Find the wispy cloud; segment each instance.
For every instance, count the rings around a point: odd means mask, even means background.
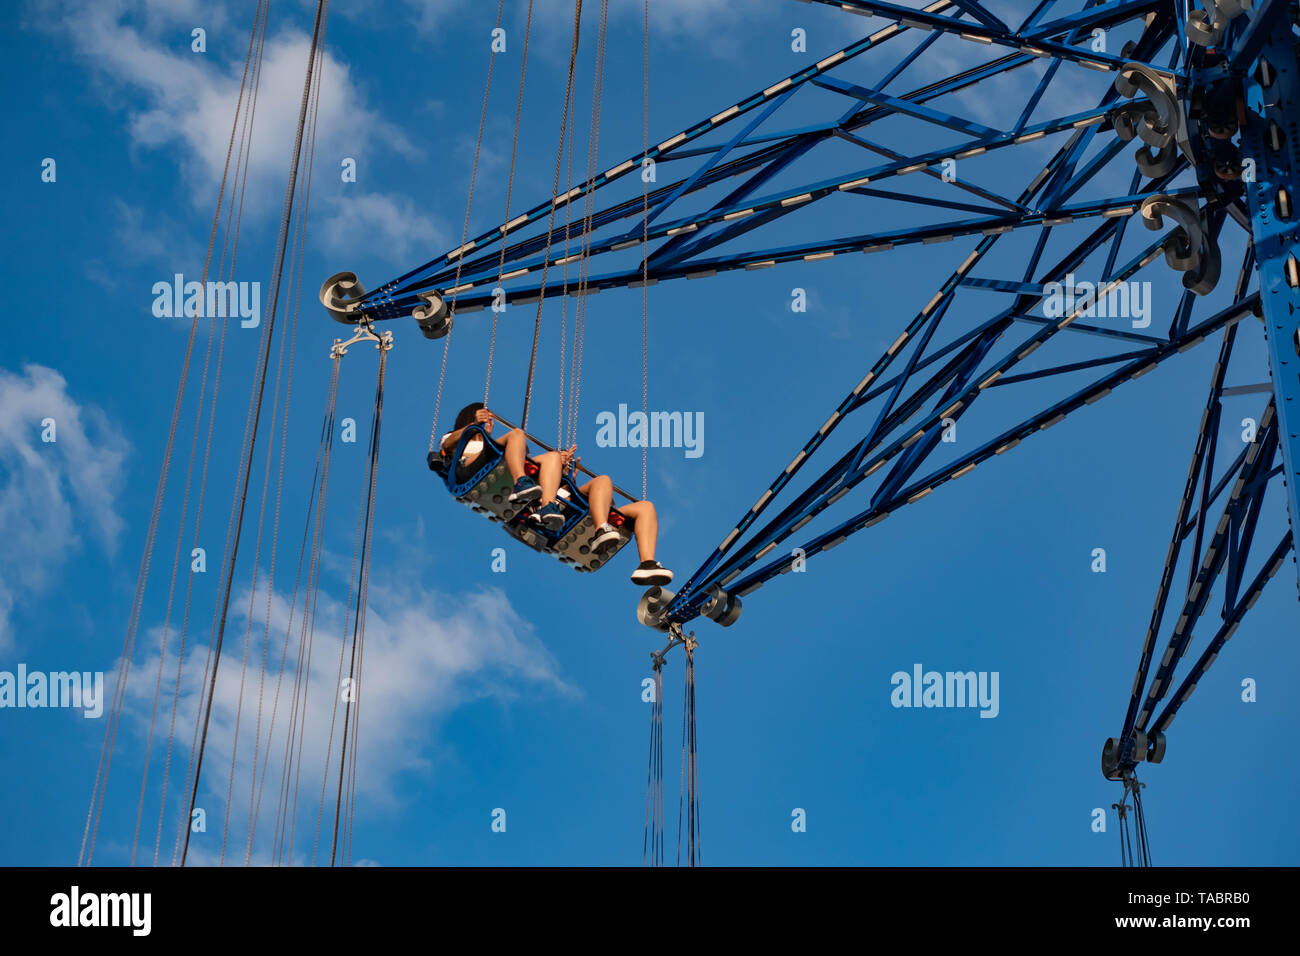
[[[575,697],[579,692],[564,681],[551,654],[499,589],[450,596],[413,582],[380,585],[372,584],[357,702],[360,716],[356,796],[368,807],[391,811],[399,805],[397,775],[427,772],[438,719],[469,700],[491,698],[505,701],[537,693]],[[278,590],[271,595],[267,674],[263,681],[261,667],[268,614],[266,590],[246,591],[234,600],[213,705],[199,805],[206,809],[208,832],[192,840],[197,863],[219,861],[228,787],[231,810],[226,862],[243,863],[248,842],[250,807],[258,807],[253,862],[269,862],[284,763],[301,629],[301,594],[290,626],[290,598]],[[343,602],[322,593],[315,617],[305,698],[306,732],[293,746],[302,750],[294,860],[303,863],[315,838],[317,816],[323,814],[322,846],[328,846],[344,716],[339,679],[348,675],[351,634]],[[202,694],[207,634],[199,641],[190,640],[186,651],[169,794],[168,820],[178,820],[184,768]],[[162,630],[156,626],[150,633],[150,655],[133,667],[127,695],[129,711],[141,733],[145,732],[158,679]],[[177,640],[172,634],[162,667],[164,689],[175,686]],[[166,744],[156,730],[152,764],[156,775]],[[171,700],[161,701],[159,727],[169,719]],[[283,682],[278,681],[287,633],[290,640]],[[256,791],[253,782],[254,749],[260,754]],[[164,849],[169,855],[174,829],[164,830]],[[322,784],[332,773],[322,809]]]
[[[383,248],[394,261],[407,261],[416,252],[429,253],[436,247],[441,248],[450,245],[450,238],[424,214],[420,212],[410,198],[370,192],[329,197],[322,201],[327,216],[318,235],[326,249],[339,253],[354,252],[360,236],[368,246]]]
[[[657,33],[664,38],[679,39],[707,35],[725,19],[734,17],[734,5],[728,0],[653,0],[649,6],[652,36]],[[402,0],[407,18],[420,35],[429,38],[439,38],[449,25],[473,12],[480,21],[489,26],[495,22],[496,5],[487,0]],[[533,0],[533,27],[559,38],[567,37],[572,25],[574,0]],[[608,9],[609,21],[613,25],[630,24],[639,28],[644,14],[642,3],[612,0]],[[509,25],[515,16],[521,23],[528,5],[525,1],[506,4],[502,15],[504,24]],[[584,6],[584,31],[589,23],[593,32],[602,6],[597,0],[589,0]],[[374,8],[380,0],[370,0],[362,9]],[[484,52],[488,49],[485,35]]]
[[[88,259],[84,267],[87,277],[113,293],[123,289],[122,267],[153,266],[168,270],[178,262],[202,262],[202,250],[198,239],[181,224],[165,214],[154,211],[147,211],[115,197],[112,201],[113,236],[108,248],[112,257],[111,264],[100,258]]]
[[[9,617],[18,603],[38,600],[51,584],[51,577],[83,543],[82,532],[87,531],[106,552],[113,553],[123,524],[115,505],[128,443],[97,406],[80,404],[68,394],[67,383],[57,371],[38,365],[25,365],[20,375],[0,368],[0,540],[5,541],[0,566],[0,651],[14,646]],[[41,436],[51,421],[55,440],[47,443]]]
[[[108,103],[123,107],[132,143],[143,150],[174,151],[197,208],[210,208],[220,181],[240,91],[243,57],[232,63],[194,52],[175,42],[176,25],[226,25],[236,35],[250,26],[251,8],[204,2],[201,10],[188,0],[165,4],[126,0],[48,0],[31,6],[27,23],[62,37],[87,66],[109,81],[101,87]],[[278,215],[298,118],[311,38],[295,26],[276,26],[273,21],[266,41],[253,128],[253,147],[249,158],[247,214]],[[317,143],[319,155],[361,157],[368,143],[382,143],[385,153],[414,158],[420,155],[402,129],[384,119],[353,80],[350,67],[326,48],[321,69]],[[245,33],[238,47],[246,51]]]

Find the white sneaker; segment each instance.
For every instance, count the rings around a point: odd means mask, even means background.
[[[594,552],[620,540],[621,536],[617,529],[607,522],[596,528],[594,535],[589,544],[590,549]]]

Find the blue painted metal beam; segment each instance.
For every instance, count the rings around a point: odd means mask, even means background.
[[[687,602],[720,579],[726,580],[735,565],[768,546],[768,535],[783,533],[771,525],[749,541],[722,566],[723,557],[795,475],[806,460],[835,428],[848,410],[857,407],[862,390],[901,353],[903,345],[928,322],[932,311],[954,289],[962,274],[960,269],[948,281],[826,422],[818,432],[723,541],[701,568],[683,586],[669,610],[669,615],[680,613]],[[898,435],[867,461],[862,461],[865,448],[855,450],[853,461],[862,463],[854,472],[845,474],[835,495],[839,496],[924,435],[952,413],[970,404],[982,390],[1037,349],[1050,337],[1073,322],[1078,315],[1070,315],[1045,327],[981,373],[979,383],[949,408],[931,415],[915,426],[909,425],[906,433]],[[1050,276],[1059,279],[1106,239],[1115,224],[1109,223],[1100,228],[1055,267]],[[1136,255],[1120,276],[1125,278],[1154,261],[1159,256],[1160,246],[1159,241]],[[967,261],[973,264],[981,250],[990,247],[994,239],[986,239]],[[1003,329],[1017,309],[1004,313]],[[814,508],[832,503],[837,498],[814,503]],[[1033,302],[1031,296],[1019,307],[1026,310]]]
[[[660,224],[649,230],[648,239],[652,241],[779,207],[785,209],[819,201],[857,187],[917,172],[950,158],[962,159],[1041,138],[1045,133],[1077,129],[1102,121],[1106,109],[1100,108],[1048,121],[1019,136],[1001,134],[992,142],[985,145],[969,142],[951,149],[937,150],[909,160],[900,160],[793,187],[746,202],[736,202],[714,207],[706,211]],[[450,268],[389,294],[393,299],[403,294],[443,287],[459,273],[463,288],[481,283],[490,277],[494,284],[499,264],[498,256],[491,254],[466,263],[460,270]],[[588,255],[598,255],[642,242],[638,231],[591,243]],[[1069,222],[1074,208],[1084,214],[1096,204],[1082,204],[1045,215],[1027,214],[1019,224]],[[506,260],[514,276],[541,269],[541,258],[522,261],[508,254]],[[1034,185],[1038,189],[1060,161],[1058,156]],[[1171,195],[1199,194],[1199,186],[1170,191]],[[550,264],[556,264],[565,254],[562,248],[553,248]],[[1016,204],[1022,207],[1033,194],[1032,190]],[[1014,224],[1014,217],[1005,221]]]
[[[1146,358],[1135,360],[1062,401],[1054,404],[982,445],[971,453],[900,490],[893,499],[861,513],[799,546],[805,557],[812,557],[857,531],[880,522],[903,506],[926,496],[938,487],[973,470],[976,466],[1015,447],[1025,438],[1057,423],[1069,414],[1093,402],[1126,382],[1144,375],[1188,346],[1249,316],[1258,303],[1258,297],[1253,295],[1192,326],[1183,338],[1160,349]],[[738,571],[719,572],[702,583],[692,597],[683,598],[682,592],[669,613],[674,620],[687,621],[697,616],[708,589],[719,580],[732,579],[727,585],[729,591],[743,597],[778,575],[789,571],[793,558],[784,557],[736,579]]]
[[[1001,215],[1003,210],[949,199],[941,199],[879,189],[864,186],[845,191],[850,194],[916,205],[922,205],[936,208],[956,210],[986,215],[991,217]]]
[[[1130,216],[1145,197],[1158,190],[1152,192],[1073,205],[1048,213],[1039,213],[1023,217],[981,218],[936,224],[922,228],[908,228],[756,250],[676,264],[651,271],[649,277],[653,281],[704,276],[732,270],[762,268],[781,262],[812,261],[836,255],[885,250],[902,246],[976,235],[995,235],[1017,230],[1111,215]],[[594,289],[623,288],[640,284],[642,273],[639,265],[624,270],[595,274],[589,279],[588,286]],[[475,292],[459,295],[458,313],[484,308],[492,303],[495,274],[476,284]],[[513,302],[534,301],[541,288],[540,282],[512,287],[508,300]],[[393,315],[406,314],[420,303],[415,290],[405,295],[392,297]],[[1164,191],[1171,195],[1191,195],[1197,192],[1196,186]],[[548,298],[563,294],[557,283],[549,283],[544,291]],[[528,267],[528,271],[540,275],[540,261]]]
[[[1143,640],[1139,661],[1119,739],[1127,742],[1134,728],[1142,693],[1145,689],[1154,647],[1162,625],[1183,543],[1187,535],[1187,525],[1204,459],[1209,445],[1208,425],[1220,400],[1236,337],[1235,326],[1226,330],[1216,365],[1212,372],[1210,386],[1201,418],[1191,462],[1178,508],[1173,535],[1167,551],[1150,618]],[[1248,248],[1237,278],[1234,298],[1240,302],[1244,297],[1254,265],[1253,252]],[[1248,449],[1243,449],[1239,461],[1235,462],[1231,474],[1240,468]]]
[[[1035,24],[1039,22],[1055,4],[1055,0],[1040,0],[1034,9],[1024,21],[1016,32],[1023,35]]]
[[[991,387],[1001,388],[1021,382],[1064,374],[1121,362],[1132,362],[1149,354],[1149,350],[1144,349],[1089,359],[1046,368],[1026,373],[1006,375],[998,379]]]
[[[1041,35],[1026,37],[928,10],[919,10],[880,0],[809,0],[847,10],[895,18],[900,27],[939,30],[972,42],[997,44],[1023,50],[1037,56],[1066,59],[1087,67],[1108,71],[1117,71],[1132,62],[1141,62],[1159,72],[1166,72],[1167,68],[1135,57],[1127,59],[1085,47],[1078,47]],[[1140,16],[1141,12],[1115,11],[1107,23],[1124,22]],[[1151,0],[1150,6],[1158,10],[1169,8],[1164,0]],[[1052,31],[1051,37],[1063,37],[1078,27]]]
[[[1041,99],[1055,77],[1061,63],[1059,60],[1054,60],[1048,66],[1027,102],[1013,128],[1017,132],[1021,131],[1028,122]]]
[[[1266,46],[1276,39],[1280,30],[1287,30],[1287,13],[1291,5],[1289,0],[1256,0],[1255,8],[1250,14],[1247,28],[1234,44],[1229,63],[1230,70],[1237,73],[1243,73],[1250,69]]]
[[[1178,618],[1168,641],[1165,654],[1160,658],[1133,726],[1136,731],[1145,731],[1156,708],[1169,691],[1175,670],[1190,642],[1194,627],[1210,601],[1214,579],[1219,575],[1227,558],[1226,537],[1229,525],[1227,518],[1229,511],[1239,507],[1245,483],[1270,465],[1276,449],[1276,424],[1271,406],[1261,418],[1259,439],[1250,448],[1232,493],[1224,506],[1224,515],[1212,533],[1204,555],[1192,564],[1190,571],[1192,578]]]
[[[892,24],[816,63],[651,147],[645,155],[658,161],[667,161],[679,150],[716,157],[719,146],[697,151],[688,146],[693,140],[803,84],[824,77],[864,52],[913,29],[933,30],[938,21],[946,29],[961,24],[974,32],[967,39],[988,39],[977,35],[980,30],[1004,34],[985,25],[941,16],[954,5],[940,1],[921,10],[897,8],[899,15],[907,14],[907,23]],[[361,306],[372,320],[397,315],[396,300],[438,287],[431,273],[450,279],[462,258],[480,254],[485,261],[500,259],[488,251],[491,246],[542,221],[553,208],[574,202],[640,168],[638,153],[564,194],[531,209],[434,260],[372,291]],[[929,85],[902,98],[910,104],[918,104],[1045,57],[1054,61],[1056,55],[1072,58],[1079,51],[1053,51],[1049,42],[1030,44],[1016,40],[1014,53]],[[694,188],[701,188],[716,180],[769,162],[791,144],[786,140],[730,161],[699,177]],[[1168,30],[1158,22],[1147,29],[1133,58],[1140,60],[1163,42]],[[512,245],[507,254],[508,265],[546,245],[542,235]],[[877,105],[864,110],[840,129],[852,129],[895,112],[888,107]],[[616,216],[632,216],[641,210],[639,198],[614,206]],[[799,136],[828,137],[836,131],[823,124]],[[1035,138],[1053,131],[1039,127],[1027,130],[1024,135]],[[1020,129],[1004,136],[1001,145],[1022,139]],[[609,210],[597,214],[595,221],[602,224],[612,221]],[[650,194],[655,202],[681,184]],[[884,170],[881,175],[897,174],[897,170]]]
[[[912,116],[935,125],[955,130],[979,140],[989,139],[999,132],[993,129],[955,115],[878,91],[830,77],[823,77],[813,81],[815,85],[870,103],[888,107],[895,112]]]
[[[1300,222],[1294,205],[1300,197],[1300,63],[1289,18],[1270,13],[1279,3],[1263,6],[1254,16],[1273,27],[1260,47],[1258,61],[1243,80],[1247,119],[1241,135],[1243,161],[1254,163],[1254,180],[1246,185],[1267,337],[1268,350],[1286,479],[1287,499],[1293,542],[1300,554]]]
[[[1030,31],[1022,31],[1020,35],[1027,38],[1035,38],[1057,36],[1067,32],[1090,31],[1095,28],[1104,28],[1152,12],[1169,8],[1168,0],[1116,0],[1112,2],[1092,6],[1079,12],[1036,26]]]
[[[944,179],[942,173],[927,167],[920,172],[930,177],[941,181],[948,185],[977,196],[1013,212],[1027,215],[1030,210],[1025,206],[997,193],[974,184],[955,179],[950,182]],[[839,138],[896,161],[902,160],[904,155],[883,145],[844,131],[836,131]]]
[[[1199,658],[1191,668],[1160,714],[1152,723],[1150,729],[1151,734],[1166,732],[1180,709],[1186,702],[1229,638],[1235,633],[1246,611],[1253,605],[1266,584],[1281,569],[1293,545],[1288,535],[1284,535],[1271,552],[1245,592],[1237,600]]]
[[[906,174],[954,156],[959,159],[1035,140],[1060,131],[1106,122],[1106,107],[1044,121],[1024,131],[999,134],[991,143],[969,141],[946,150],[936,150],[912,163],[901,159],[890,164],[852,171],[844,175],[759,200],[756,208],[765,204],[782,203],[808,190],[816,199],[857,183]],[[499,228],[466,244],[463,248],[482,253],[480,258],[458,265],[454,250],[428,265],[442,267],[416,281],[409,281],[414,275],[428,271],[422,267],[375,290],[365,301],[364,306],[384,295],[392,296],[439,287],[458,274],[469,276],[485,270],[495,273],[500,255],[490,248],[503,234]],[[595,217],[595,225],[602,225],[622,216],[641,215],[642,201],[639,196]],[[733,175],[786,155],[787,147],[779,144],[766,150],[760,160],[741,160],[729,165],[728,174]],[[522,255],[539,251],[545,246],[545,233],[507,248],[506,263],[516,263]],[[677,229],[692,225],[698,227],[718,221],[724,216],[743,209],[715,210],[715,215],[674,221],[668,228]],[[847,129],[857,127],[893,113],[886,107],[873,107],[869,117],[846,124]],[[974,71],[975,75],[990,76],[1015,67],[1019,63],[1008,59],[996,70],[987,69]],[[934,95],[960,87],[955,81],[926,87]],[[592,246],[591,254],[597,254],[619,244],[620,237],[602,245],[598,243]],[[704,175],[697,186],[709,185],[721,178]],[[676,188],[675,184],[650,195],[652,200]],[[526,225],[520,216],[508,231],[521,229]],[[575,239],[584,233],[579,224],[569,232]],[[651,240],[664,234],[651,231]],[[915,95],[914,99],[922,102],[927,96]],[[526,216],[538,220],[531,210]],[[576,199],[580,186],[571,195]]]
[[[376,298],[404,282],[441,265],[453,262],[473,249],[500,240],[508,234],[548,217],[552,209],[571,203],[593,191],[604,187],[639,169],[643,156],[659,161],[663,155],[724,125],[796,87],[874,48],[903,34],[904,30],[886,28],[861,39],[757,93],[745,98],[651,147],[643,153],[639,151],[607,170],[598,174],[566,193],[536,205],[508,222],[476,236],[463,245],[406,273],[371,293]],[[926,8],[932,11],[947,9],[951,4],[943,0]]]
[[[694,187],[698,181],[763,123],[793,95],[797,88],[792,86],[788,91],[767,104],[764,110],[742,127],[733,138],[720,148],[713,152],[709,159],[665,197],[656,201],[641,225],[631,230],[630,233],[644,233],[646,227],[657,218],[675,201]]]
[[[985,25],[1003,32],[1009,32],[1009,27],[993,14],[985,9],[977,0],[954,0],[955,5],[963,11]]]

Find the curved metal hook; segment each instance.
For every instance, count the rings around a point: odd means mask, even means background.
[[[362,287],[354,273],[346,271],[335,274],[326,279],[320,290],[319,297],[322,304],[333,319],[346,325],[356,325],[360,322],[359,302],[366,294],[366,290]]]
[[[1174,79],[1141,63],[1129,63],[1122,68],[1115,78],[1115,89],[1123,96],[1132,98],[1142,94],[1148,102],[1124,104],[1111,111],[1110,117],[1117,133],[1124,142],[1138,136],[1145,145],[1136,152],[1135,160],[1140,171],[1149,178],[1165,175],[1174,168],[1179,150],[1191,160],[1191,147],[1184,111]]]
[[[1185,288],[1199,295],[1205,295],[1216,286],[1220,275],[1221,261],[1217,244],[1211,241],[1205,229],[1200,211],[1182,199],[1163,194],[1147,197],[1140,210],[1145,227],[1156,232],[1165,227],[1164,218],[1172,219],[1177,227],[1171,231],[1164,244],[1165,260],[1170,267],[1184,274],[1182,281]]]
[[[454,321],[450,315],[447,303],[437,291],[431,291],[418,296],[425,304],[415,307],[412,312],[412,316],[417,322],[423,334],[430,339],[436,339],[446,336],[451,330]]]
[[[1216,45],[1222,40],[1228,21],[1244,13],[1251,5],[1251,0],[1206,0],[1210,7],[1210,11],[1196,10],[1190,12],[1186,26],[1186,33],[1190,41],[1204,47],[1210,47]]]

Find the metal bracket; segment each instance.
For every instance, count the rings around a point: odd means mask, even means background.
[[[740,615],[742,607],[740,599],[715,586],[710,592],[710,597],[701,607],[701,613],[724,627],[728,627],[735,623]]]
[[[451,331],[454,321],[447,304],[439,292],[420,293],[418,297],[426,304],[414,308],[411,314],[427,339],[436,339],[444,337]]]
[[[320,289],[319,300],[333,320],[344,324],[357,325],[369,324],[374,316],[363,312],[360,303],[368,294],[353,272],[338,272],[327,278]],[[411,315],[416,321],[425,337],[435,339],[443,337],[451,331],[453,321],[447,304],[439,292],[431,291],[417,296],[425,303],[412,309]],[[380,307],[378,318],[391,318],[392,309]]]
[[[1209,12],[1201,10],[1194,10],[1189,13],[1186,25],[1186,32],[1189,40],[1203,47],[1215,46],[1222,40],[1228,21],[1242,14],[1251,6],[1251,0],[1204,0],[1210,8]]]
[[[359,302],[366,294],[354,273],[345,271],[334,274],[325,280],[320,290],[319,297],[322,304],[331,317],[341,323],[351,325],[360,323],[361,317]]]
[[[659,651],[651,651],[650,656],[656,670],[661,670],[665,663],[666,656],[675,646],[685,646],[687,650],[693,652],[698,646],[698,642],[695,638],[694,632],[683,633],[681,625],[675,623],[668,626],[670,641]]]
[[[1148,98],[1149,102],[1124,104],[1111,111],[1110,116],[1117,135],[1126,142],[1138,136],[1145,145],[1136,152],[1135,161],[1140,171],[1148,178],[1163,176],[1173,169],[1179,151],[1193,161],[1185,113],[1174,78],[1137,62],[1126,64],[1117,75],[1114,83],[1116,91],[1130,100],[1140,93]]]
[[[1173,269],[1184,273],[1183,286],[1199,295],[1209,294],[1218,282],[1221,268],[1219,250],[1204,228],[1201,212],[1185,200],[1159,193],[1144,200],[1140,211],[1145,226],[1154,232],[1164,228],[1164,217],[1171,218],[1178,227],[1171,231],[1164,244],[1166,263]]]
[[[672,628],[680,626],[663,621],[663,616],[675,596],[674,592],[658,586],[654,586],[647,589],[639,601],[637,608],[637,618],[639,622],[650,628],[672,633]]]
[[[1106,779],[1118,781],[1132,776],[1137,765],[1142,762],[1161,763],[1166,753],[1166,739],[1163,732],[1157,732],[1151,735],[1137,730],[1132,736],[1122,741],[1117,738],[1109,738],[1104,742],[1101,762],[1103,775]]]
[[[370,323],[366,322],[359,325],[352,337],[345,341],[336,338],[330,350],[330,358],[341,358],[353,344],[363,341],[375,341],[377,349],[385,352],[393,348],[393,334],[390,330],[377,335],[373,330]]]

